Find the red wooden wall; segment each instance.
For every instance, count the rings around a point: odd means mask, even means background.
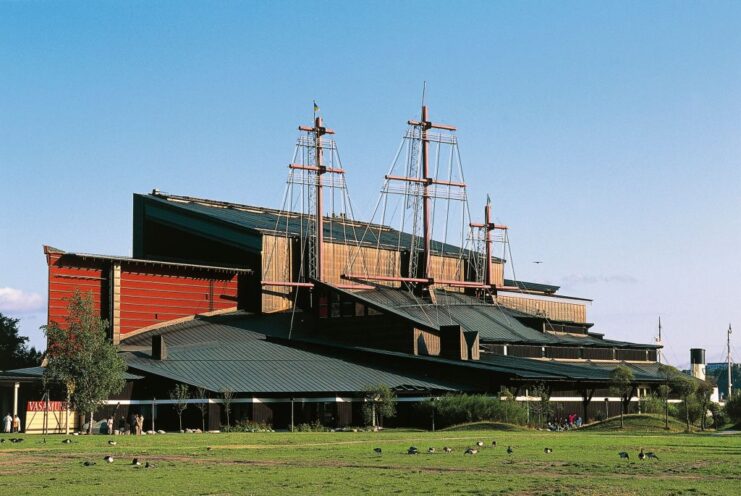
[[[192,315],[237,307],[238,291],[238,272],[213,270],[185,265],[157,265],[129,260],[112,260],[105,258],[97,258],[47,250],[49,276],[48,321],[64,325],[67,314],[68,300],[76,290],[92,294],[95,307],[101,317],[110,321],[115,313],[113,306],[111,288],[113,284],[111,267],[115,263],[120,265],[120,301],[117,306],[121,337],[141,328]]]

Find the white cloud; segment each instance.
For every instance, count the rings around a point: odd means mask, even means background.
[[[43,299],[39,294],[8,287],[0,287],[0,312],[9,312],[22,313],[38,311],[42,309],[44,304]]]

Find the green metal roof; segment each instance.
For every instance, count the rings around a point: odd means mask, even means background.
[[[18,369],[8,370],[4,374],[8,376],[14,376],[31,378],[36,379],[41,379],[45,370],[45,367],[38,366],[36,367],[31,367]],[[142,379],[142,376],[135,375],[127,372],[124,372],[124,380],[133,380]]]
[[[124,356],[130,368],[214,391],[228,390],[247,393],[339,393],[360,391],[369,386],[383,384],[401,391],[446,391],[455,390],[452,386],[417,376],[385,370],[359,364],[328,354],[305,350],[282,343],[272,341],[259,330],[279,326],[288,327],[284,316],[261,316],[238,313],[236,315],[195,320],[170,326],[125,340]],[[164,335],[168,353],[166,361],[153,359],[151,355],[151,336]],[[283,334],[288,331],[281,329],[277,334]]]
[[[282,212],[276,209],[214,201],[210,200],[155,193],[147,195],[135,195],[135,201],[144,201],[150,205],[165,207],[173,211],[179,211],[193,217],[210,220],[255,233],[268,232],[276,232],[296,236],[306,232],[309,218],[294,212]],[[356,243],[363,239],[363,244],[375,246],[380,242],[380,246],[395,249],[399,246],[408,251],[412,241],[411,235],[386,226],[351,220],[338,217],[326,217],[324,225],[324,240],[329,241]],[[468,253],[459,247],[432,240],[432,252],[452,254]],[[189,225],[190,229],[198,229],[196,223]],[[419,249],[422,250],[422,241],[418,239]],[[164,216],[158,220],[167,222]]]
[[[378,285],[376,289],[351,292],[330,286],[336,291],[375,307],[381,311],[394,314],[423,326],[437,329],[445,325],[459,325],[465,330],[478,332],[480,341],[494,343],[602,347],[653,348],[657,346],[609,340],[591,334],[579,335],[552,334],[539,331],[525,325],[517,319],[517,316],[532,318],[531,316],[497,305],[486,302],[465,294],[436,290],[437,304],[430,303],[428,299],[418,297],[408,290],[390,288]]]
[[[541,292],[550,294],[555,293],[561,288],[558,286],[531,282],[514,280],[508,279],[504,279],[505,286],[512,286],[517,287],[523,290]]]

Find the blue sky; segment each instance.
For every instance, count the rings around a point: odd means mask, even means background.
[[[22,329],[37,346],[44,342],[38,328],[45,320],[46,272],[42,243],[67,250],[130,255],[132,192],[161,191],[278,207],[298,125],[310,121],[312,99],[319,101],[327,124],[336,129],[351,194],[361,218],[369,215],[408,118],[417,117],[422,81],[428,81],[427,99],[433,119],[458,125],[462,157],[474,210],[491,194],[497,219],[510,225],[513,255],[518,278],[560,284],[564,293],[594,298],[588,317],[610,338],[652,342],[658,316],[662,316],[670,361],[686,364],[690,347],[707,347],[709,360],[720,358],[728,322],[741,322],[738,283],[741,279],[741,52],[741,3],[729,2],[0,2],[0,312],[22,318]]]

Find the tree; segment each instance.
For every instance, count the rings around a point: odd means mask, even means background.
[[[620,365],[611,371],[609,376],[610,382],[610,393],[619,396],[621,400],[620,421],[620,428],[624,428],[624,414],[635,391],[634,380],[634,376],[631,370],[627,366]]]
[[[659,364],[658,371],[664,380],[664,384],[660,385],[658,389],[659,394],[664,403],[665,429],[669,429],[668,423],[669,413],[669,398],[671,391],[671,381],[674,376],[681,373],[677,369],[669,365],[663,364]]]
[[[727,400],[724,409],[727,416],[731,420],[734,425],[741,425],[741,394],[736,392],[731,399]]]
[[[0,313],[0,362],[3,370],[8,370],[27,367],[36,366],[40,363],[42,354],[33,347],[29,348],[26,345],[28,338],[19,334],[18,324],[21,320],[8,317]]]
[[[226,429],[228,433],[230,430],[230,419],[231,407],[234,396],[234,392],[228,389],[223,389],[222,393],[224,408],[225,413],[227,418],[227,427]]]
[[[680,373],[674,376],[671,380],[671,384],[672,390],[678,394],[683,401],[684,405],[686,424],[686,429],[688,433],[690,430],[690,415],[689,400],[695,391],[696,389],[696,384],[695,380],[685,374]]]
[[[197,387],[195,390],[195,396],[200,400],[196,405],[199,410],[200,410],[202,422],[202,431],[205,432],[205,417],[208,410],[208,393],[206,389],[202,387]]]
[[[188,406],[188,401],[191,395],[189,386],[186,384],[178,383],[169,393],[170,399],[175,401],[173,407],[178,414],[180,431],[183,431],[182,420],[182,415]]]
[[[710,381],[697,381],[695,394],[699,404],[701,412],[701,430],[704,431],[706,427],[707,412],[711,403],[711,397],[713,392],[714,386]]]
[[[552,412],[552,406],[550,402],[550,389],[543,383],[538,384],[532,389],[528,391],[528,397],[537,397],[538,401],[532,402],[528,401],[528,406],[533,412],[533,414],[538,414],[538,426],[542,426],[544,422],[544,417],[547,418]]]
[[[75,291],[68,304],[68,315],[63,329],[55,321],[43,327],[47,338],[47,365],[43,375],[45,387],[49,382],[62,384],[65,389],[68,407],[76,411],[90,414],[89,433],[92,433],[93,414],[106,398],[121,391],[125,385],[124,374],[127,368],[124,359],[117,354],[117,348],[107,338],[107,322],[100,319],[94,310],[92,296]]]
[[[374,427],[383,425],[383,418],[393,418],[396,414],[396,396],[392,390],[386,385],[382,384],[368,387],[364,391],[365,401],[362,408],[363,413],[366,423]]]

